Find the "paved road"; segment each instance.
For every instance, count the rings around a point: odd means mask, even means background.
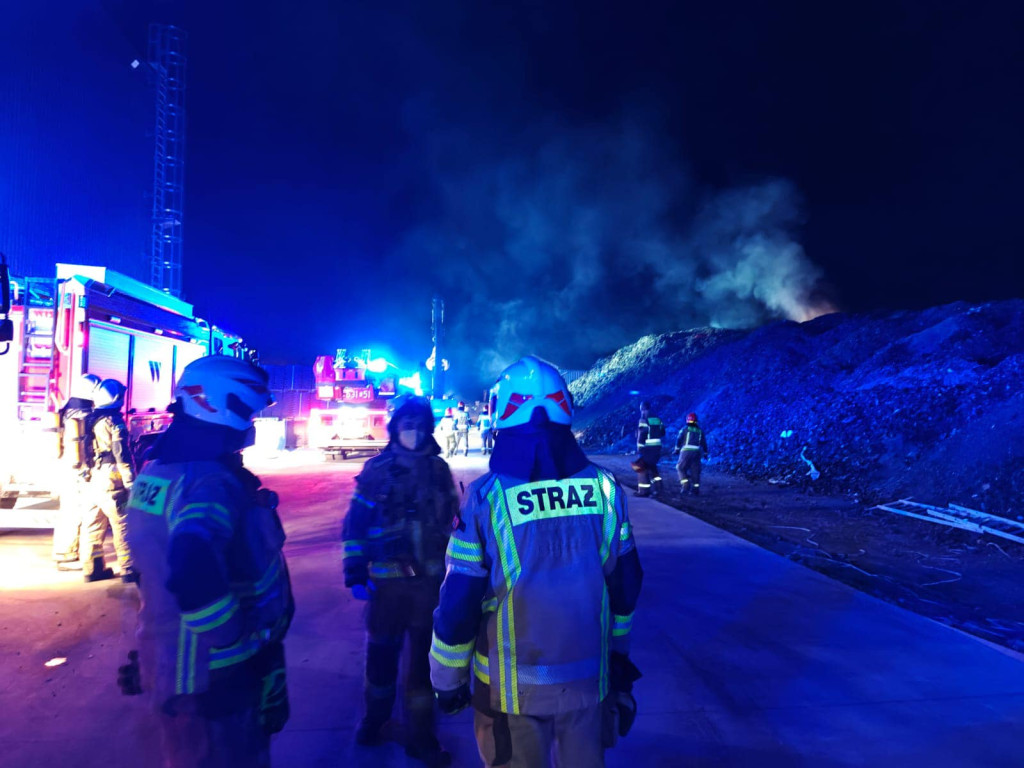
[[[629,500],[647,580],[634,627],[634,659],[645,675],[636,688],[641,712],[632,734],[607,756],[609,767],[652,768],[663,766],[1019,766],[1024,733],[1024,664],[1013,654],[857,592],[668,507],[646,500]],[[134,589],[111,583],[84,585],[73,575],[57,574],[48,564],[49,537],[38,533],[0,534],[0,722],[1,764],[12,768],[73,765],[77,768],[137,768],[151,765],[152,734],[138,700],[118,696],[112,672],[132,643]],[[280,491],[299,611],[287,645],[293,714],[288,727],[274,742],[274,766],[414,766],[394,743],[375,749],[355,748],[351,736],[360,715],[363,638],[360,607],[343,588],[338,539],[341,519],[360,461],[322,463],[314,457],[295,454],[256,466],[267,485]],[[468,714],[443,721],[441,737],[461,766],[477,766]],[[480,456],[451,460],[457,479],[468,481],[484,469]],[[56,656],[68,661],[49,669],[43,664]]]

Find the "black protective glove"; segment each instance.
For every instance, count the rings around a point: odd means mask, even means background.
[[[610,686],[613,691],[628,693],[632,692],[633,683],[642,676],[638,668],[634,665],[626,654],[615,652],[611,652],[609,664]]]
[[[117,683],[123,695],[139,695],[143,692],[141,686],[140,669],[138,659],[138,653],[135,649],[128,653],[129,664],[118,667]]]
[[[454,715],[460,712],[469,706],[471,702],[471,694],[469,686],[467,682],[456,689],[449,691],[445,691],[435,690],[434,692],[438,707],[443,714],[448,715]]]
[[[610,679],[610,698],[618,713],[617,728],[619,737],[626,737],[636,718],[637,704],[632,692],[634,682],[642,676],[641,672],[630,660],[626,654],[611,652],[610,657],[609,669]]]
[[[279,504],[279,497],[277,493],[267,488],[260,488],[256,491],[255,500],[258,506],[277,511]]]

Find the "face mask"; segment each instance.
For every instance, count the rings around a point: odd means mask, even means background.
[[[256,436],[255,431],[255,425],[251,425],[244,433],[242,447],[245,448],[252,447],[255,443]]]
[[[422,433],[418,430],[401,430],[398,434],[399,443],[406,449],[411,451],[416,450],[420,442]]]

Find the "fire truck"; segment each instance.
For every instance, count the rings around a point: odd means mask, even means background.
[[[139,448],[168,427],[171,417],[167,410],[178,375],[189,362],[212,353],[248,357],[249,352],[242,340],[195,316],[192,305],[133,279],[102,267],[57,264],[55,278],[13,278],[2,264],[3,296],[0,324],[0,510],[11,510],[19,496],[57,496],[54,479],[60,476],[57,457],[58,441],[56,414],[69,397],[74,382],[85,373],[116,379],[126,385],[125,417],[132,440]],[[0,526],[7,526],[6,517],[14,513],[0,513]]]
[[[396,395],[398,382],[395,376],[376,374],[368,369],[366,355],[361,359],[347,357],[342,349],[336,357],[324,356],[317,357],[314,366],[318,400],[322,401],[323,407],[311,409],[308,425],[308,445],[321,449],[326,459],[346,458],[357,453],[377,453],[388,444],[388,402]]]

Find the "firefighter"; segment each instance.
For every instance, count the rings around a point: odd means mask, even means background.
[[[61,461],[63,486],[60,498],[60,509],[55,519],[53,541],[53,558],[59,570],[76,570],[80,568],[80,531],[82,522],[89,510],[88,478],[89,474],[91,440],[88,435],[90,429],[94,394],[102,379],[92,374],[84,374],[73,383],[70,397],[58,413],[58,457]]]
[[[175,389],[172,424],[154,446],[133,485],[128,507],[128,536],[138,573],[141,598],[138,634],[139,655],[120,670],[119,681],[125,693],[147,692],[159,725],[164,766],[249,766],[265,768],[270,764],[269,736],[281,730],[288,716],[283,640],[295,609],[282,547],[285,537],[276,509],[278,495],[260,486],[260,480],[242,466],[241,450],[254,440],[252,415],[273,403],[266,372],[245,360],[218,355],[200,358],[185,367]]]
[[[686,426],[678,435],[674,451],[680,455],[676,467],[682,493],[691,493],[699,496],[702,458],[707,458],[708,450],[705,435],[698,422],[697,414],[692,412],[687,415]]]
[[[511,365],[501,374],[494,391],[497,436],[488,472],[468,488],[447,550],[447,571],[435,617],[431,657],[431,678],[441,710],[455,714],[470,703],[469,679],[485,600],[493,594],[495,611],[486,614],[488,646],[486,663],[492,710],[507,715],[513,768],[549,766],[552,757],[561,768],[603,766],[603,704],[628,667],[629,633],[642,578],[623,491],[609,472],[590,463],[571,432],[573,406],[565,381],[551,364],[530,355]]]
[[[459,402],[458,407],[454,415],[455,419],[456,435],[456,446],[455,451],[458,452],[460,445],[462,448],[464,457],[469,455],[469,435],[471,424],[471,419],[464,402]]]
[[[652,496],[657,496],[660,489],[662,480],[658,467],[662,451],[662,439],[665,434],[665,428],[660,418],[650,415],[650,406],[646,401],[641,403],[640,410],[640,417],[636,431],[637,439],[637,448],[639,456],[636,462],[638,487],[636,495],[641,497]]]
[[[88,545],[82,548],[83,577],[88,582],[102,580],[113,577],[113,571],[104,565],[104,543],[108,526],[112,531],[119,572],[125,583],[138,581],[126,539],[126,505],[134,477],[133,461],[129,441],[128,431],[121,412],[126,388],[116,380],[106,379],[95,389],[91,436],[92,443],[89,488],[90,508],[81,525]]]
[[[409,721],[406,754],[431,766],[450,765],[450,756],[437,741],[428,656],[430,648],[433,611],[437,604],[448,538],[459,505],[449,466],[439,457],[440,448],[433,437],[433,416],[428,402],[420,397],[404,396],[396,400],[388,428],[390,441],[381,454],[367,461],[356,480],[357,486],[343,524],[343,537],[345,585],[356,599],[368,600],[365,681],[365,714],[356,731],[356,742],[364,746],[381,742],[383,727],[390,718],[395,700],[399,659],[405,635],[409,644],[409,660],[404,688],[405,708]]]
[[[493,418],[488,409],[485,409],[480,415],[478,419],[477,426],[480,432],[482,445],[481,451],[483,455],[489,455],[493,450],[494,441]]]
[[[444,442],[445,448],[445,458],[451,458],[456,452],[458,439],[453,408],[450,407],[446,409],[445,414],[438,423],[437,430]]]

